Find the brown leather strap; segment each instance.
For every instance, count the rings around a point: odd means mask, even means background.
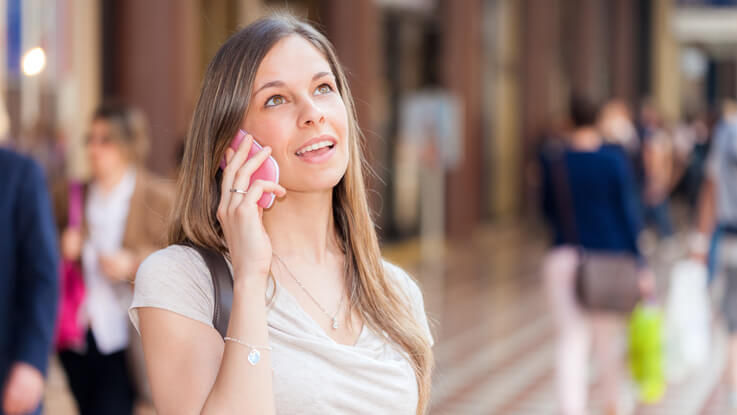
[[[191,244],[191,247],[198,251],[201,256],[208,267],[213,284],[214,292],[214,302],[213,325],[222,337],[226,337],[233,299],[233,280],[231,272],[223,255],[211,249]]]

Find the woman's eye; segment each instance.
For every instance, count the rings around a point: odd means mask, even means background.
[[[333,88],[328,84],[323,84],[319,86],[318,86],[315,92],[316,92],[316,94],[320,95],[329,93],[333,91]]]
[[[279,95],[276,95],[271,97],[267,100],[266,105],[267,107],[271,107],[279,105],[285,103],[285,98]]]

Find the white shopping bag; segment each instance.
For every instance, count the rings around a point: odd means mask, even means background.
[[[672,270],[669,290],[666,305],[665,333],[666,337],[666,375],[670,381],[678,382],[702,366],[708,360],[711,343],[712,320],[707,282],[707,269],[705,265],[699,262],[691,260],[684,260],[677,263]]]

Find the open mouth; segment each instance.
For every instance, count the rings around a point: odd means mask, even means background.
[[[302,148],[295,153],[298,157],[310,157],[322,155],[327,153],[335,147],[335,142],[328,140],[324,140],[319,142]]]

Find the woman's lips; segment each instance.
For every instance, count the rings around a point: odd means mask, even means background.
[[[301,160],[310,163],[320,163],[324,162],[328,160],[334,155],[336,150],[336,146],[334,145],[330,147],[324,147],[317,150],[307,152],[297,156]]]

